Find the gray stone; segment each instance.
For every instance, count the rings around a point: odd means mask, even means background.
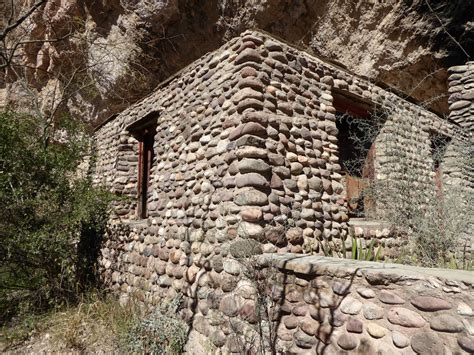
[[[230,317],[232,317],[236,316],[240,308],[235,296],[231,294],[227,295],[225,295],[220,302],[219,306],[219,310],[226,315]]]
[[[237,187],[247,187],[247,186],[260,188],[264,188],[269,186],[269,183],[267,179],[263,176],[257,173],[249,173],[245,174],[240,174],[236,176],[236,183]]]
[[[266,40],[264,44],[265,48],[270,51],[282,51],[282,46],[278,43],[272,40]]]
[[[238,192],[236,196],[234,197],[234,201],[237,205],[242,206],[249,205],[262,206],[267,204],[268,202],[268,198],[266,194],[260,191],[253,189],[249,190],[246,190]]]
[[[313,347],[316,343],[316,338],[313,336],[309,335],[304,332],[300,330],[298,330],[298,331],[294,333],[294,337],[296,345],[304,349],[309,349]]]
[[[297,182],[291,179],[285,179],[283,182],[284,185],[287,189],[292,190],[296,190],[297,184]]]
[[[402,333],[398,331],[394,330],[392,333],[392,340],[395,346],[399,348],[403,348],[407,347],[410,343],[410,342],[409,338]]]
[[[427,355],[444,355],[444,347],[443,343],[436,333],[430,332],[418,332],[412,337],[411,342],[411,346],[414,351],[418,354]]]
[[[301,173],[303,170],[303,165],[301,163],[295,162],[290,164],[290,170],[293,175],[297,175]]]
[[[337,343],[342,349],[347,350],[351,350],[355,349],[358,345],[359,343],[358,339],[354,335],[345,333],[341,335],[338,339]]]
[[[406,327],[413,327],[418,328],[423,327],[427,322],[417,313],[408,309],[400,307],[394,307],[389,310],[387,315],[387,319],[393,324],[397,324]]]
[[[193,323],[193,329],[194,329],[200,333],[207,336],[209,334],[210,328],[208,323],[204,316],[198,314],[198,315],[195,316]]]
[[[273,172],[282,178],[286,178],[290,177],[291,174],[290,169],[287,168],[282,166],[274,166],[273,168]]]
[[[223,272],[220,276],[220,283],[221,289],[225,292],[230,292],[234,290],[237,285],[237,278],[232,275],[224,273]]]
[[[230,253],[233,257],[237,259],[246,258],[255,255],[262,254],[262,250],[261,246],[259,242],[253,239],[241,239],[232,243],[229,249]]]
[[[343,313],[348,314],[355,315],[359,313],[362,307],[362,303],[358,300],[350,296],[346,296],[342,301],[339,308]]]
[[[235,145],[236,147],[247,146],[251,146],[263,148],[265,147],[265,139],[264,139],[260,137],[250,135],[246,135],[241,137],[235,141]]]
[[[381,307],[371,302],[370,302],[363,304],[363,313],[365,318],[369,320],[381,319],[384,315],[384,309]]]
[[[226,340],[226,336],[222,330],[216,330],[209,335],[209,338],[213,344],[217,347],[221,347],[225,344]]]
[[[334,293],[340,295],[345,295],[349,293],[350,293],[351,282],[347,281],[337,281],[333,283],[332,288]]]
[[[258,159],[245,158],[238,162],[238,168],[241,173],[249,173],[253,172],[260,173],[266,173],[271,169],[269,165],[262,160]]]
[[[223,265],[224,271],[232,275],[239,275],[241,271],[241,264],[237,261],[229,259],[227,261],[226,259]]]
[[[460,332],[464,330],[464,327],[461,321],[452,315],[450,314],[442,314],[436,316],[430,320],[430,327],[435,330],[445,332]]]
[[[231,353],[243,353],[245,349],[243,344],[239,336],[235,334],[231,334],[227,337],[227,341],[226,346]]]
[[[433,297],[427,296],[416,296],[411,302],[415,307],[421,310],[430,312],[442,310],[446,310],[451,308],[451,304],[448,302],[440,298]]]
[[[468,106],[472,103],[470,101],[464,100],[459,100],[449,106],[449,110],[452,111],[457,110]]]

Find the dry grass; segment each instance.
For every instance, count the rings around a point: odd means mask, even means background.
[[[131,329],[141,318],[142,313],[138,304],[130,303],[124,306],[120,305],[117,299],[113,297],[104,297],[93,293],[74,307],[68,307],[45,315],[24,317],[20,323],[10,327],[4,327],[0,332],[0,352],[21,352],[34,353],[47,351],[48,352],[109,353],[119,352],[127,345],[123,343]]]

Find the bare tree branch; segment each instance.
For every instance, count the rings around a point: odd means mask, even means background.
[[[435,12],[431,6],[428,0],[425,0],[425,2],[432,13],[437,19],[439,22],[443,30],[451,39],[462,51],[466,56],[469,60],[471,57],[458,41],[449,33],[442,21],[439,17]]]
[[[0,40],[2,40],[12,31],[22,24],[28,17],[32,15],[32,13],[48,1],[49,0],[40,0],[34,4],[30,9],[21,16],[14,22],[10,24],[1,32],[0,33]],[[13,14],[13,10],[12,8],[12,12]]]

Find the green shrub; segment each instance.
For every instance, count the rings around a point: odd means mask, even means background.
[[[93,282],[96,258],[100,244],[100,239],[107,217],[106,210],[111,197],[108,193],[92,186],[92,182],[78,174],[78,165],[87,155],[90,142],[82,127],[66,118],[52,124],[37,117],[5,112],[0,114],[0,324],[22,311],[29,312],[72,301]]]

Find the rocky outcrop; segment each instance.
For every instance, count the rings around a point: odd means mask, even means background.
[[[28,69],[23,74],[29,85],[39,96],[42,110],[50,110],[57,102],[51,102],[51,97],[59,90],[68,91],[61,110],[68,110],[76,116],[91,121],[99,120],[119,111],[149,92],[161,81],[209,51],[216,49],[225,41],[248,28],[261,28],[315,54],[339,61],[350,70],[399,89],[441,112],[447,109],[446,82],[448,66],[464,63],[474,44],[473,24],[469,17],[474,12],[474,3],[464,1],[416,0],[406,1],[344,0],[332,1],[292,2],[280,0],[260,0],[243,2],[234,0],[190,1],[171,0],[165,1],[123,0],[104,1],[50,0],[25,25],[27,37],[34,40],[66,37],[58,42],[32,43],[26,45],[21,57]],[[10,99],[18,104],[31,102],[18,75],[9,74]],[[66,87],[72,72],[77,74],[76,87]],[[32,1],[22,0],[23,7]]]

